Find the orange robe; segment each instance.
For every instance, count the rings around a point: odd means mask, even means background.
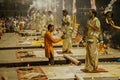
[[[50,51],[52,55],[52,57],[54,57],[54,54],[53,43],[56,43],[62,40],[61,38],[57,39],[54,39],[52,36],[51,32],[47,31],[45,34],[44,38],[45,52],[45,56],[48,58],[50,58]]]

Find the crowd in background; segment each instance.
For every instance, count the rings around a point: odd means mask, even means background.
[[[1,40],[2,35],[7,32],[7,33],[10,32],[19,32],[21,30],[37,30],[41,32],[41,34],[44,34],[44,30],[45,31],[48,24],[52,24],[55,25],[55,18],[51,11],[46,12],[32,11],[30,15],[25,17],[21,16],[11,17],[1,17],[0,20],[0,38]],[[119,36],[120,32],[118,30],[116,33],[115,29],[111,34],[111,31],[103,31],[102,34],[102,39],[106,45],[107,43],[111,45],[111,47],[115,48],[119,48],[120,46],[120,42],[118,40],[120,39]],[[110,30],[110,26],[109,24],[109,28]],[[82,35],[85,36],[85,34]],[[84,41],[84,38],[83,39]]]
[[[3,33],[10,32],[19,32],[21,30],[31,30],[32,29],[37,30],[41,32],[45,29],[46,29],[46,25],[49,24],[54,24],[54,16],[53,16],[51,11],[47,11],[49,12],[44,13],[46,12],[39,13],[41,12],[33,12],[32,15],[25,17],[21,16],[11,17],[4,17],[0,18],[0,39],[1,37],[3,34]]]

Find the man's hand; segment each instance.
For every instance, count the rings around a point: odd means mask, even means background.
[[[114,25],[114,23],[112,20],[110,21],[109,22],[110,25]]]
[[[87,27],[91,27],[92,26],[90,22],[88,20],[87,25]]]

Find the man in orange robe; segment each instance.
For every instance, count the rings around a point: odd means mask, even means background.
[[[53,43],[56,43],[62,40],[62,38],[54,39],[52,35],[52,33],[54,30],[54,25],[49,24],[48,26],[48,30],[45,34],[44,39],[45,51],[45,55],[49,60],[49,64],[53,65],[54,63],[54,54]]]

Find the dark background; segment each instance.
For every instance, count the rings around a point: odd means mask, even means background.
[[[0,17],[4,17],[17,16],[25,16],[27,15],[27,11],[32,3],[33,0],[0,0]],[[81,26],[85,27],[86,21],[88,19],[87,15],[91,5],[90,4],[90,0],[76,0],[77,2],[76,1],[77,9],[77,22],[81,24]],[[113,5],[113,20],[117,23],[115,24],[120,25],[120,21],[119,23],[120,19],[120,0],[117,0]],[[101,20],[102,17],[101,10],[107,6],[111,0],[96,0],[96,4],[98,13],[98,17],[99,17],[101,21],[102,19]],[[72,9],[72,0],[65,0],[66,2],[65,6],[66,8],[69,12],[71,15]],[[57,15],[60,16],[62,15],[61,10],[62,12],[62,0],[56,0],[59,1],[59,6],[57,8]]]

